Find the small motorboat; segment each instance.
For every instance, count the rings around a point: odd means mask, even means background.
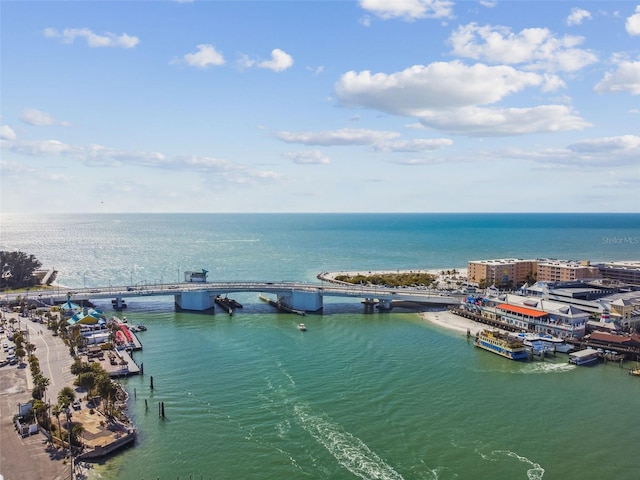
[[[307,329],[304,323],[299,323],[297,326],[297,328],[301,331],[306,331]]]

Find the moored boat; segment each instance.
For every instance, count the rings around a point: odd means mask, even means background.
[[[574,346],[566,342],[561,338],[546,334],[537,334],[536,337],[547,347],[552,351],[563,353],[568,353],[575,348]]]
[[[523,342],[519,339],[502,332],[495,330],[484,330],[477,333],[474,342],[475,346],[512,360],[522,360],[528,358],[528,352]]]
[[[561,338],[546,334],[538,333],[532,333],[529,332],[525,333],[510,334],[513,336],[521,340],[525,346],[531,347],[535,350],[549,352],[569,353],[570,351],[574,349],[573,345],[567,343]]]
[[[599,353],[597,349],[587,348],[577,352],[569,353],[569,363],[572,363],[576,365],[588,365],[597,362],[599,359],[600,351]]]

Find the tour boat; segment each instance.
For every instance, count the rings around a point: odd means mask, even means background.
[[[512,360],[520,360],[528,358],[528,354],[527,349],[522,341],[507,334],[499,331],[491,330],[484,330],[477,333],[474,342],[475,346]]]

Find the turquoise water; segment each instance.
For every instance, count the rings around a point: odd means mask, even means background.
[[[573,367],[562,354],[547,362],[514,363],[473,347],[464,336],[426,324],[413,312],[363,314],[359,302],[327,302],[323,314],[305,316],[306,334],[295,329],[301,317],[275,313],[252,294],[232,295],[246,306],[235,315],[175,313],[171,297],[158,301],[131,300],[126,316],[131,323],[143,322],[150,328],[139,335],[145,349],[134,356],[146,373],[123,382],[131,395],[129,413],[140,432],[136,446],[94,466],[90,476],[105,479],[356,479],[634,479],[638,478],[637,447],[640,441],[640,382],[617,366]],[[2,219],[2,249],[16,248],[36,255],[45,265],[60,270],[59,282],[69,286],[96,286],[176,280],[181,270],[205,268],[218,280],[313,280],[319,271],[465,267],[467,260],[510,256],[624,260],[638,258],[640,215],[353,215],[185,215],[75,216]],[[158,403],[165,403],[166,419],[158,418]]]

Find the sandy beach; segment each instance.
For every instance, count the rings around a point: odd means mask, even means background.
[[[432,311],[419,312],[419,316],[426,321],[434,325],[454,331],[466,335],[468,330],[473,335],[488,327],[485,325],[474,321],[454,314],[446,310],[432,310]]]

